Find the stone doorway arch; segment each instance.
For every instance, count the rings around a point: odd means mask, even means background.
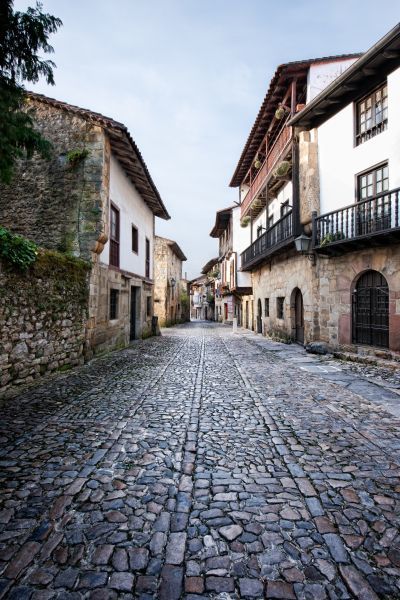
[[[386,279],[380,272],[373,270],[369,270],[360,275],[356,281],[352,296],[352,342],[358,344],[363,344],[388,348],[389,346],[389,287]]]

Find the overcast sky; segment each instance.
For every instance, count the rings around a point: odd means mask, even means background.
[[[238,199],[238,190],[229,188],[230,179],[277,64],[301,59],[366,50],[399,21],[400,0],[330,0],[132,0],[42,0],[45,11],[61,18],[64,25],[53,38],[56,86],[50,87],[41,82],[33,90],[102,113],[126,124],[140,149],[172,219],[166,222],[156,218],[156,232],[177,241],[189,260],[183,266],[189,278],[195,277],[207,261],[218,254],[217,241],[209,237],[215,218],[215,211],[231,204]],[[25,10],[34,1],[15,0],[15,9]]]

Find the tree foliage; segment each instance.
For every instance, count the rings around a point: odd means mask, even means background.
[[[39,53],[53,53],[53,48],[48,42],[49,35],[56,32],[62,24],[61,20],[51,15],[43,13],[41,4],[37,3],[35,8],[28,8],[25,13],[13,10],[13,0],[0,0],[0,181],[9,183],[12,177],[15,161],[22,156],[31,157],[34,152],[38,152],[44,157],[49,157],[50,145],[34,127],[31,113],[26,105],[26,98],[23,86],[24,81],[35,83],[43,76],[48,84],[54,85],[53,69],[55,65],[52,61],[43,59]]]

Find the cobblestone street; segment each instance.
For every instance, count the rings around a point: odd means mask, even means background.
[[[400,419],[377,404],[279,354],[253,341],[256,336],[235,335],[226,327],[198,322],[165,330],[162,337],[139,342],[7,400],[2,407],[0,443],[0,598],[23,599],[135,598],[164,600],[213,598],[227,599],[347,599],[400,598],[400,536],[399,532],[400,466]]]

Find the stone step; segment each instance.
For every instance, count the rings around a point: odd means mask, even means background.
[[[367,365],[371,365],[394,370],[400,369],[400,358],[395,358],[391,352],[383,352],[381,353],[389,356],[387,357],[378,356],[377,353],[382,351],[376,351],[370,354],[362,354],[353,352],[339,351],[334,351],[332,355],[336,358],[347,361],[355,362]]]

